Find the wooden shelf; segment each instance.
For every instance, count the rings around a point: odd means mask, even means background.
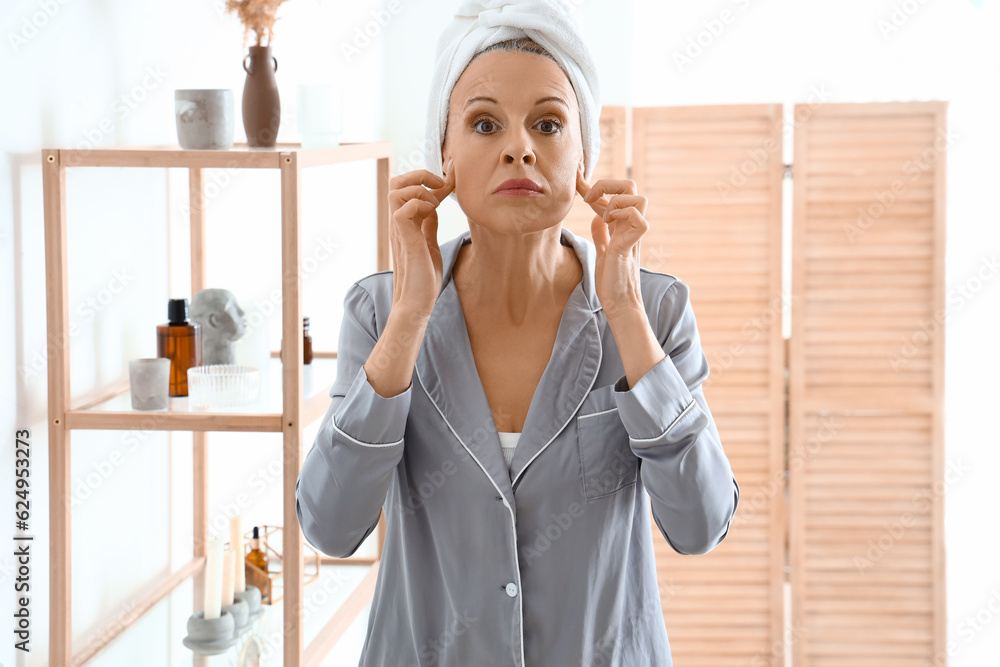
[[[120,388],[112,395],[93,405],[68,410],[66,414],[67,427],[71,429],[135,429],[171,431],[213,431],[282,432],[282,407],[281,360],[272,356],[268,369],[262,371],[260,394],[254,402],[239,406],[212,408],[189,407],[189,397],[171,397],[167,410],[132,410],[129,387]],[[324,415],[330,403],[329,390],[336,377],[336,358],[317,358],[303,367],[303,424],[310,424]]]
[[[62,162],[71,167],[132,167],[187,168],[194,166],[201,168],[247,168],[280,169],[283,163],[282,159],[288,153],[295,153],[300,167],[320,166],[373,159],[388,159],[391,154],[391,142],[373,143],[344,143],[336,147],[303,149],[300,144],[278,144],[273,148],[260,148],[250,147],[243,143],[226,150],[200,150],[184,149],[176,145],[159,145],[95,149],[59,149]]]
[[[328,393],[336,374],[336,352],[315,353],[312,364],[302,364],[301,175],[302,168],[368,160],[376,160],[377,271],[390,269],[388,190],[392,148],[389,142],[346,144],[329,148],[305,149],[299,144],[280,144],[264,149],[238,144],[227,150],[185,150],[176,145],[42,150],[48,339],[52,343],[48,360],[50,549],[50,665],[80,665],[96,655],[101,646],[91,645],[72,655],[72,587],[71,434],[74,429],[140,429],[192,431],[193,558],[183,569],[154,584],[138,612],[114,621],[119,635],[182,581],[192,577],[195,609],[203,598],[205,579],[203,565],[209,533],[207,431],[275,432],[283,435],[282,545],[285,618],[281,664],[291,667],[318,663],[331,645],[330,635],[307,648],[303,643],[303,539],[296,513],[294,489],[302,463],[302,427],[323,416],[331,403]],[[69,304],[66,168],[75,167],[187,168],[189,172],[191,284],[192,295],[206,287],[206,242],[204,170],[215,168],[279,169],[280,173],[282,294],[282,339],[286,344],[262,370],[261,397],[251,405],[216,409],[193,409],[186,397],[170,399],[168,410],[132,411],[128,385],[94,388],[91,395],[73,405],[70,383]],[[358,595],[370,597],[385,537],[385,517],[381,516],[377,530],[377,556],[336,560],[343,563],[371,568]],[[342,630],[364,605],[356,600],[330,623]],[[194,656],[195,667],[205,666],[204,657]]]

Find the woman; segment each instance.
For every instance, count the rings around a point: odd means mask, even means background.
[[[537,26],[510,40],[494,14],[480,17],[462,34],[477,45],[467,58],[438,57],[457,69],[443,93],[443,144],[431,133],[445,176],[421,169],[392,178],[389,195],[394,269],[362,277],[347,292],[332,401],[296,485],[298,519],[306,538],[321,551],[341,558],[352,555],[386,512],[387,530],[361,666],[525,667],[578,665],[667,666],[672,664],[659,596],[650,522],[650,501],[658,529],[679,554],[706,554],[724,539],[739,502],[739,490],[700,385],[709,374],[686,285],[672,276],[637,267],[646,203],[633,181],[608,179],[586,184],[596,158],[594,89],[582,86],[593,69],[565,67],[567,50]],[[436,206],[452,193],[469,219],[469,231],[438,248]],[[578,191],[594,208],[593,243],[561,227]],[[561,36],[574,24],[564,11],[544,3]],[[514,23],[522,20],[503,2],[484,8]],[[533,5],[529,21],[538,20],[540,5]],[[496,38],[486,45],[478,29]]]

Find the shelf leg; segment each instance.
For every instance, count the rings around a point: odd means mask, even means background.
[[[209,521],[207,497],[208,483],[208,460],[206,439],[207,432],[192,432],[193,441],[193,557],[207,557],[208,526]],[[193,609],[197,611],[202,609],[204,602],[205,583],[206,577],[204,567],[193,577]],[[194,655],[194,667],[205,667],[208,663],[205,656]]]
[[[72,640],[71,467],[71,438],[65,420],[70,398],[70,353],[69,340],[67,228],[66,223],[66,171],[59,150],[43,149],[42,155],[47,293],[48,379],[48,446],[50,518],[49,523],[50,585],[50,614],[49,665],[72,665]]]
[[[192,433],[193,437],[193,556],[198,557],[207,555],[208,530],[209,522],[207,496],[208,492],[208,465],[207,432],[196,431]],[[204,169],[191,167],[189,172],[190,245],[191,271],[191,296],[205,288],[206,260],[205,256],[204,185]],[[204,604],[205,572],[203,568],[193,579],[194,610],[201,610]],[[209,659],[204,656],[194,655],[194,667],[206,667]]]
[[[283,546],[284,624],[283,667],[302,667],[304,654],[303,623],[303,539],[297,517],[294,491],[302,461],[303,379],[303,341],[301,261],[300,207],[301,185],[301,166],[297,152],[281,153],[282,269],[282,330],[283,436]]]
[[[204,220],[205,201],[204,196],[204,182],[203,169],[191,167],[189,171],[190,244],[191,272],[191,296],[205,288],[205,274],[206,270],[205,247],[206,236]]]
[[[391,245],[389,232],[390,214],[388,199],[389,183],[391,176],[391,156],[377,159],[377,271],[392,270]]]

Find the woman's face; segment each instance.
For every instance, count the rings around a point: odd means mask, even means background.
[[[549,58],[537,54],[503,51],[493,51],[475,58],[459,78],[451,94],[445,142],[442,149],[443,165],[454,159],[456,195],[463,210],[471,221],[494,230],[524,233],[546,229],[562,222],[571,209],[576,192],[576,175],[584,158],[578,104],[574,90],[561,68]],[[516,196],[496,193],[498,186],[510,179],[530,179],[541,188],[540,194]]]

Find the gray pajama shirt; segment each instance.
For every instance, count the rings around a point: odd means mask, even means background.
[[[385,326],[394,294],[391,270],[360,278],[346,293],[332,400],[296,483],[297,513],[305,538],[321,552],[342,558],[353,554],[386,512],[387,531],[360,667],[671,667],[672,659],[660,601],[650,521],[650,503],[657,528],[674,550],[684,555],[707,554],[726,537],[741,494],[701,387],[709,374],[686,284],[673,276],[640,268],[641,292],[649,320],[667,356],[629,389],[618,350],[594,290],[595,247],[591,241],[562,229],[562,244],[575,248],[585,275],[566,304],[550,360],[533,396],[510,469],[505,464],[495,423],[475,363],[461,306],[451,273],[460,243],[471,241],[468,231],[442,245],[443,285],[426,330],[410,387],[397,396],[383,398],[370,386],[363,366]]]

